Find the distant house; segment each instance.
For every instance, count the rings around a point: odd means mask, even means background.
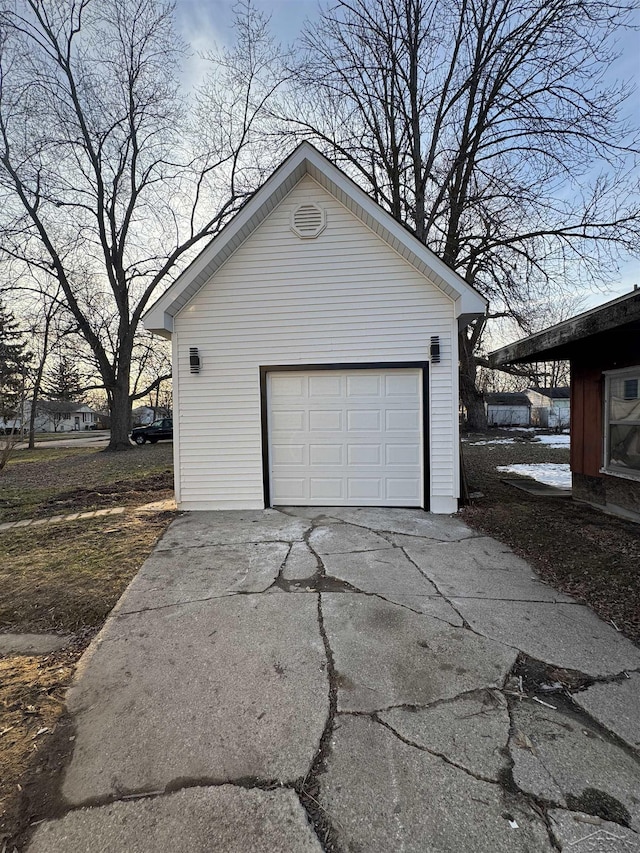
[[[8,434],[20,432],[22,429],[22,417],[4,417],[0,419],[0,434]]]
[[[557,387],[555,388],[529,388],[524,392],[531,403],[531,421],[533,425],[553,429],[562,429],[570,426],[570,387]]]
[[[530,426],[531,401],[525,393],[504,392],[506,393],[488,393],[484,395],[487,414],[488,426]]]
[[[541,361],[569,360],[571,371],[571,461],[573,497],[590,503],[614,513],[640,521],[640,289],[494,352],[490,357],[494,366]]]
[[[62,401],[39,400],[36,405],[35,432],[65,432],[87,430],[91,428],[96,421],[96,414],[87,406],[81,403]],[[28,425],[30,417],[30,405],[27,404],[24,421]]]

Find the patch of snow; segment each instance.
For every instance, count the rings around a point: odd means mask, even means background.
[[[569,447],[570,441],[570,435],[559,434],[557,435],[541,435],[536,437],[538,441],[552,448],[562,448]]]
[[[470,442],[470,446],[495,445],[507,444],[511,444],[515,443],[515,440],[510,438],[505,439],[497,439],[485,440]]]
[[[547,463],[539,463],[537,464],[515,464],[507,466],[497,466],[496,470],[500,472],[520,474],[531,478],[537,481],[545,484],[562,488],[571,488],[571,474],[569,464]]]
[[[505,431],[528,432],[535,432],[537,427],[500,427]]]

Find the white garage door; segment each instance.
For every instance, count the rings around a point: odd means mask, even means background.
[[[368,369],[270,372],[267,378],[267,393],[271,505],[423,506],[422,371],[416,368]]]

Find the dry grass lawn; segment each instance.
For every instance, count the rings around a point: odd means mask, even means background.
[[[82,653],[175,514],[164,512],[137,514],[132,509],[123,514],[82,521],[55,523],[0,532],[0,632],[53,632],[74,636],[66,648],[50,655],[0,657],[0,851],[20,849],[30,824],[55,811],[59,777],[72,746],[72,727],[64,712],[64,695]],[[171,447],[165,443],[116,454],[84,449],[40,449],[16,452],[0,479],[0,509],[3,521],[32,517],[41,518],[113,506],[133,507],[172,496]]]

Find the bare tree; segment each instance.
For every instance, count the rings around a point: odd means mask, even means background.
[[[3,250],[11,259],[54,276],[60,287],[67,307],[92,352],[111,411],[111,450],[127,448],[132,394],[141,398],[149,389],[132,389],[131,365],[140,318],[161,287],[166,286],[205,239],[215,236],[263,176],[265,165],[256,144],[258,124],[275,83],[265,66],[266,23],[248,3],[239,9],[237,46],[216,56],[205,111],[196,127],[179,88],[179,69],[186,50],[173,29],[173,6],[156,0],[9,0],[0,13],[0,221]]]
[[[613,3],[606,0],[537,0],[517,5],[508,0],[336,0],[303,35],[304,58],[295,68],[297,91],[279,105],[285,134],[312,139],[354,176],[378,201],[490,300],[495,314],[516,317],[526,332],[530,304],[572,278],[604,280],[615,274],[618,252],[638,252],[639,209],[637,176],[633,172],[639,137],[621,115],[629,90],[623,85],[605,86],[602,77],[613,57],[616,33],[629,24],[632,2]],[[460,335],[461,395],[471,426],[482,427],[486,421],[476,375],[487,317]]]

